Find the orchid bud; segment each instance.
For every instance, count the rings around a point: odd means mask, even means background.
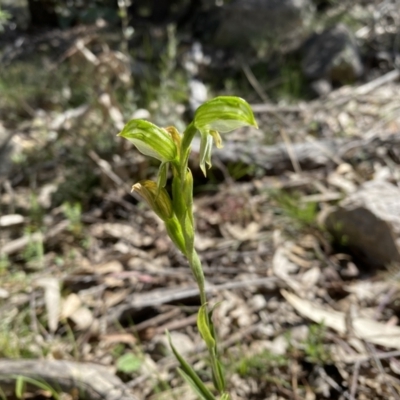
[[[135,184],[132,188],[132,191],[136,191],[139,195],[145,199],[153,211],[165,222],[174,217],[173,209],[171,200],[169,195],[165,189],[158,187],[157,183],[149,180],[145,180]]]

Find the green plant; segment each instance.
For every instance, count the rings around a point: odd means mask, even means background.
[[[265,350],[257,354],[250,356],[245,356],[240,358],[240,362],[234,363],[234,368],[237,373],[242,377],[254,377],[265,376],[266,378],[271,370],[276,367],[284,367],[288,365],[289,361],[286,355],[277,355],[272,353],[268,350]]]
[[[313,225],[316,220],[318,210],[317,209],[317,203],[313,202],[301,202],[300,197],[297,193],[292,194],[282,191],[276,191],[270,193],[272,198],[278,203],[279,208],[281,208],[284,214],[290,218],[298,222],[301,227]]]
[[[43,239],[41,236],[35,237],[35,233],[32,233],[31,230],[27,229],[26,233],[29,237],[29,241],[22,253],[24,259],[30,268],[37,269],[42,269],[44,266],[44,248]]]
[[[50,392],[52,396],[55,400],[59,400],[60,397],[57,391],[45,382],[35,379],[29,377],[19,376],[14,376],[15,381],[16,379],[15,392],[16,396],[19,400],[25,398],[25,392],[26,384],[37,387],[38,388]]]
[[[119,357],[116,362],[117,370],[124,373],[131,373],[136,371],[140,368],[143,363],[142,359],[138,356],[134,354],[130,353],[125,353],[125,354]]]
[[[304,350],[308,361],[314,364],[323,364],[327,362],[330,358],[329,352],[327,350],[324,345],[324,339],[326,335],[326,327],[322,324],[314,324],[309,327],[309,331],[306,339],[304,342]]]
[[[10,262],[8,256],[5,254],[1,254],[0,252],[0,274],[1,274],[7,271],[7,270],[10,266]]]
[[[4,31],[4,28],[6,24],[11,17],[11,13],[10,15],[7,11],[2,10],[0,6],[0,32]]]
[[[196,133],[200,133],[201,138],[200,155],[200,167],[206,176],[206,166],[211,167],[211,156],[213,140],[217,147],[222,147],[222,142],[219,132],[224,133],[242,126],[257,126],[253,113],[247,102],[242,99],[235,97],[222,96],[213,99],[200,106],[195,113],[193,120],[181,135],[175,127],[161,128],[145,120],[130,120],[119,134],[133,143],[143,154],[151,156],[161,161],[157,182],[146,180],[133,185],[133,190],[146,200],[155,213],[162,219],[165,224],[167,233],[175,245],[186,257],[199,290],[201,305],[198,312],[197,323],[198,329],[208,349],[214,386],[220,400],[227,400],[231,397],[226,390],[226,386],[220,358],[218,352],[217,340],[212,319],[214,308],[209,308],[206,295],[204,275],[200,259],[194,247],[195,229],[193,214],[193,179],[191,171],[188,167],[188,163],[192,141]],[[201,399],[213,400],[217,398],[203,382],[196,372],[177,351],[169,338],[171,348],[180,365],[179,372]],[[172,171],[171,197],[165,188],[169,170]]]
[[[69,202],[65,202],[62,207],[65,216],[68,220],[69,222],[69,226],[68,228],[73,235],[79,237],[82,233],[83,226],[82,225],[81,219],[82,211],[82,207],[80,203],[76,203],[72,204]]]

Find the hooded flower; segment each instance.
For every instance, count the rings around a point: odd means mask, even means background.
[[[252,111],[248,103],[244,100],[238,97],[226,96],[219,96],[203,104],[196,110],[193,123],[196,128],[201,134],[200,159],[200,166],[204,174],[206,174],[205,164],[211,167],[211,153],[213,140],[218,148],[222,148],[222,141],[219,133],[225,133],[243,126],[253,126],[257,128],[257,124]]]
[[[134,119],[127,123],[123,129],[118,135],[132,142],[142,154],[153,157],[164,163],[177,160],[178,154],[177,146],[170,133],[165,129],[159,127],[147,121],[138,119]]]

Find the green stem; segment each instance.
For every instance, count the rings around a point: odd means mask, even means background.
[[[179,223],[181,227],[185,244],[185,254],[188,260],[191,270],[199,289],[200,299],[201,305],[205,307],[207,311],[207,302],[204,273],[200,259],[194,247],[194,237],[195,231],[193,215],[193,185],[191,173],[188,170],[188,162],[191,143],[197,131],[197,129],[192,122],[185,131],[182,139],[180,153],[180,168],[173,168],[173,201],[175,212],[178,217]],[[225,388],[221,374],[216,347],[208,349],[211,361],[211,365],[215,382],[216,382],[216,389],[222,394]],[[211,322],[208,313],[206,311],[206,323],[211,330]]]
[[[195,279],[199,289],[201,305],[205,305],[207,302],[205,287],[205,283],[204,274],[202,267],[201,262],[196,251],[193,249],[191,256],[190,254],[189,263],[190,267]]]
[[[197,132],[197,128],[195,127],[193,122],[189,124],[184,132],[181,144],[181,164],[180,175],[183,183],[188,165],[188,162],[191,146],[192,141],[194,137]]]

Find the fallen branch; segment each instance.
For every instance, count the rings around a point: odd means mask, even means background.
[[[10,255],[15,253],[21,250],[30,243],[34,242],[38,242],[42,241],[45,242],[50,239],[67,229],[70,224],[69,220],[63,220],[51,229],[44,235],[40,232],[33,233],[32,235],[26,235],[14,240],[7,243],[4,246],[0,247],[0,254],[6,255]]]
[[[19,377],[23,377],[45,382],[57,391],[72,392],[77,389],[86,400],[138,400],[118,377],[110,373],[106,367],[94,364],[55,360],[16,360],[0,359],[0,386],[4,392],[10,391],[14,391],[16,381]],[[35,388],[27,383],[28,388]]]
[[[156,307],[164,304],[176,302],[181,302],[186,299],[197,297],[199,294],[198,288],[194,286],[186,288],[162,288],[143,293],[135,293],[127,298],[126,303],[111,309],[107,319],[110,323],[121,318],[123,314],[132,310],[141,310],[148,307]],[[223,284],[212,286],[206,286],[205,291],[209,294],[217,293],[223,290],[227,290],[252,287],[266,287],[270,289],[275,289],[278,283],[278,279],[274,277],[267,277],[265,278],[257,278],[240,281],[228,282]]]

